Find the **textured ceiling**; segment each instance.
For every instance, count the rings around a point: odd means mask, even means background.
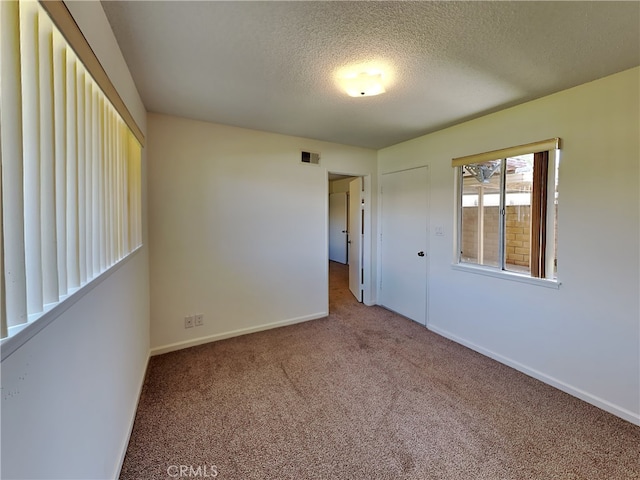
[[[103,1],[103,6],[148,111],[371,148],[388,146],[459,122],[640,65],[640,2],[399,2],[315,2],[279,2]],[[371,65],[384,68],[388,93],[373,97],[351,98],[338,88],[335,73],[352,65]]]

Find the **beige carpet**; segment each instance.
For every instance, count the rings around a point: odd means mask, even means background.
[[[404,318],[383,309],[359,305],[348,292],[345,266],[331,263],[330,314],[328,318],[213,343],[151,358],[121,479],[183,478],[200,472],[200,478],[241,479],[456,479],[597,479],[616,480],[640,478],[640,428],[437,335]]]

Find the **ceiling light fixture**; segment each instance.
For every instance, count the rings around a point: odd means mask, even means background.
[[[378,72],[360,72],[362,73],[348,75],[342,78],[342,83],[344,88],[348,94],[353,97],[372,96],[378,95],[385,92],[384,86],[382,83],[382,73]]]

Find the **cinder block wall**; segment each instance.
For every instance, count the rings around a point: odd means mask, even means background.
[[[529,267],[530,233],[530,206],[506,206],[506,264]],[[498,255],[499,207],[485,207],[484,212],[484,264],[497,265]],[[464,229],[462,233],[462,246],[463,256],[477,259],[478,239],[478,207],[464,207],[462,212]]]
[[[530,259],[530,206],[506,206],[506,263],[520,266],[529,267]]]

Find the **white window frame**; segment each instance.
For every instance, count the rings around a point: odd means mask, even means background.
[[[554,138],[548,140],[453,159],[456,204],[454,229],[456,233],[453,254],[453,269],[469,273],[482,275],[551,288],[558,289],[562,283],[552,274],[556,270],[555,259],[555,246],[552,240],[556,234],[555,215],[548,213],[554,212],[558,199],[555,193],[560,157],[560,138]],[[546,226],[547,238],[545,255],[546,263],[546,274],[544,278],[532,277],[530,273],[513,271],[505,269],[505,196],[506,158],[514,156],[541,152],[548,151],[547,194],[547,205]],[[500,218],[498,238],[498,267],[493,266],[464,262],[461,255],[462,243],[463,165],[488,162],[500,159],[504,165],[500,172]]]

